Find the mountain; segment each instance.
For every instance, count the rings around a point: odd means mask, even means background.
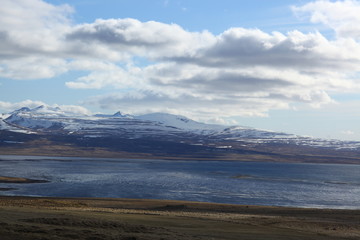
[[[6,147],[8,142],[27,142],[20,138],[31,139],[27,136],[13,135],[14,140],[10,138],[11,133],[32,135],[33,139],[45,139],[49,141],[53,141],[62,146],[72,146],[76,148],[90,148],[95,149],[100,148],[104,151],[119,152],[148,154],[150,156],[200,158],[234,158],[247,158],[259,160],[285,161],[297,159],[297,161],[311,161],[318,159],[333,158],[340,156],[348,161],[356,161],[360,154],[360,142],[352,141],[329,140],[300,136],[286,133],[263,130],[240,126],[227,126],[201,123],[182,116],[163,113],[156,113],[134,116],[118,112],[112,115],[97,114],[92,116],[76,114],[64,111],[58,107],[54,108],[47,106],[40,106],[32,109],[22,108],[7,114],[3,114],[0,119],[0,130],[2,134],[0,138],[0,154],[2,145]]]
[[[223,129],[224,129],[224,126],[211,124],[206,124],[198,122],[195,121],[183,116],[178,115],[174,115],[166,113],[152,113],[150,114],[142,115],[137,117],[137,119],[145,120],[153,122],[156,122],[164,125],[169,126],[188,131],[196,132],[197,133],[207,134],[214,133]]]
[[[112,115],[102,114],[97,114],[93,115],[96,117],[109,118],[135,118],[132,115],[128,114],[123,114],[120,111],[116,112],[116,113]]]

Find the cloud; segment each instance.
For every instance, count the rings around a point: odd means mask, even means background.
[[[215,67],[219,66],[224,67],[259,66],[267,66],[281,69],[288,68],[294,68],[299,70],[306,69],[328,69],[334,67],[347,67],[346,63],[350,67],[356,65],[350,60],[354,60],[359,63],[359,58],[351,59],[355,55],[345,56],[338,53],[344,46],[337,45],[336,42],[330,42],[323,36],[319,33],[314,33],[304,34],[298,31],[289,32],[286,36],[276,31],[270,35],[259,30],[253,30],[237,28],[228,30],[218,36],[215,44],[208,48],[202,51],[193,59],[198,64]],[[341,58],[344,62],[339,61]]]
[[[63,111],[66,113],[68,113],[78,115],[88,115],[88,116],[92,115],[92,112],[85,108],[86,107],[75,105],[61,105],[55,104],[51,107],[58,107]]]
[[[342,133],[340,134],[347,135],[353,135],[356,133],[350,130],[345,130],[340,132]]]
[[[57,104],[49,105],[41,101],[25,100],[24,101],[18,102],[13,103],[11,102],[0,101],[0,108],[1,112],[4,112],[9,113],[17,109],[19,109],[23,107],[34,108],[38,107],[39,106],[48,106],[54,108],[59,107],[63,112],[81,115],[92,115],[91,111],[82,106],[74,105],[59,105]]]
[[[0,17],[0,77],[15,79],[29,79],[50,78],[58,75],[66,71],[65,61],[60,50],[63,44],[62,39],[62,34],[72,27],[68,17],[74,10],[68,5],[55,6],[40,0],[5,0],[1,2]]]
[[[0,54],[3,54],[14,57],[24,57],[30,54],[42,53],[46,53],[50,54],[53,51],[57,51],[61,40],[62,34],[71,27],[69,18],[68,17],[74,10],[68,5],[55,6],[40,0],[3,0],[1,4],[2,6],[0,10],[0,36],[3,41],[1,50]]]
[[[296,31],[290,32],[286,35],[276,32],[269,34],[256,29],[232,28],[217,36],[198,38],[192,33],[188,33],[177,25],[169,25],[153,22],[143,23],[133,19],[99,20],[93,24],[82,25],[72,33],[70,39],[84,41],[88,43],[104,44],[123,51],[152,59],[154,63],[144,67],[137,67],[135,75],[132,68],[119,68],[104,72],[96,72],[66,84],[73,88],[100,88],[111,86],[120,89],[132,88],[140,92],[151,91],[161,95],[167,95],[172,94],[172,101],[182,101],[186,105],[185,96],[195,96],[194,102],[203,99],[232,99],[235,105],[236,99],[241,99],[244,108],[247,98],[252,102],[262,103],[264,98],[274,101],[279,101],[279,105],[288,107],[292,102],[303,102],[315,107],[334,102],[327,92],[358,89],[357,84],[352,80],[347,79],[346,73],[338,73],[352,71],[356,68],[359,62],[359,57],[353,54],[360,48],[356,44],[347,49],[342,43],[328,40],[318,32],[306,34]],[[265,114],[270,109],[262,108],[253,109],[254,115]],[[163,30],[160,40],[154,36],[157,28]],[[165,109],[171,106],[170,99],[161,102]],[[211,105],[223,108],[215,100]],[[242,114],[248,111],[238,111]],[[148,103],[152,101],[142,99]],[[181,104],[174,104],[178,108]]]
[[[66,86],[73,89],[95,89],[110,90],[115,93],[92,97],[83,102],[106,108],[124,108],[127,112],[165,111],[194,116],[198,118],[211,117],[216,119],[220,116],[266,116],[270,109],[289,109],[293,104],[304,103],[316,108],[336,102],[330,96],[335,93],[353,92],[357,94],[360,90],[358,68],[360,62],[359,23],[359,1],[317,1],[292,8],[299,15],[303,14],[314,23],[321,23],[334,29],[337,34],[337,38],[330,40],[319,32],[305,33],[295,30],[284,33],[277,32],[267,33],[259,29],[231,28],[217,35],[207,31],[191,32],[176,24],[170,24],[153,21],[143,22],[136,19],[99,19],[91,23],[74,24],[70,19],[74,11],[69,5],[56,6],[40,0],[5,0],[0,11],[0,76],[12,79],[28,79],[51,78],[69,72],[84,73],[79,77],[65,82]],[[136,59],[145,59],[141,64]]]
[[[70,69],[77,70],[83,70],[90,71],[89,75],[82,76],[78,78],[73,81],[66,82],[65,85],[70,88],[77,89],[100,89],[108,87],[119,89],[133,88],[144,84],[142,80],[138,75],[139,70],[138,68],[129,66],[128,68],[124,69],[110,62],[97,61],[85,60],[77,60],[79,61],[74,61],[69,64]]]
[[[322,0],[320,1],[311,2],[299,7],[295,6],[292,7],[293,11],[297,13],[299,16],[310,19],[311,22],[316,23],[320,23],[334,30],[339,38],[353,38],[360,41],[360,2],[355,0],[335,1]]]
[[[274,100],[266,97],[260,98],[241,98],[229,96],[224,98],[223,96],[215,96],[203,98],[201,95],[198,95],[183,93],[176,96],[171,93],[148,91],[132,91],[134,92],[118,93],[114,93],[92,97],[83,102],[84,105],[98,106],[104,109],[120,109],[127,113],[136,114],[155,112],[166,112],[188,116],[196,120],[207,121],[210,119],[237,116],[266,116],[265,112],[269,109],[281,109],[288,108],[288,104],[284,102]]]
[[[77,25],[66,35],[66,40],[74,44],[81,45],[85,44],[92,46],[101,45],[114,51],[125,52],[132,54],[154,58],[172,57],[177,56],[190,55],[199,48],[207,45],[215,40],[214,36],[210,33],[206,31],[200,32],[189,32],[185,30],[177,24],[167,24],[153,21],[141,22],[138,20],[129,18],[127,19],[97,19],[94,23]]]
[[[25,107],[34,108],[38,106],[44,105],[46,104],[41,101],[25,100],[24,101],[13,103],[4,101],[0,101],[0,106],[1,112],[10,112],[20,108]]]
[[[67,63],[64,59],[56,58],[50,58],[34,57],[30,56],[28,57],[15,59],[5,60],[0,60],[0,77],[15,79],[19,80],[28,79],[34,79],[51,78],[56,76],[67,71]]]

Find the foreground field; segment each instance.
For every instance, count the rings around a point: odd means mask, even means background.
[[[246,206],[174,201],[152,200],[110,199],[75,199],[53,198],[5,197],[0,197],[0,235],[2,240],[26,239],[85,239],[89,240],[104,239],[134,240],[149,239],[240,239],[254,240],[259,239],[305,239],[309,240],[316,239],[324,240],[339,239],[360,239],[360,210],[325,210]]]

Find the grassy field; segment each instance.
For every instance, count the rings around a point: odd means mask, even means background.
[[[288,240],[295,239],[318,240],[360,239],[360,210],[343,210],[305,209],[270,207],[247,206],[159,200],[113,199],[85,199],[10,197],[0,197],[0,235],[2,240],[27,239],[83,239],[92,240],[117,239],[121,240],[162,239],[180,240],[185,239],[243,239],[252,240],[265,239]]]

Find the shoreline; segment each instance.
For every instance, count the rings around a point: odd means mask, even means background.
[[[6,184],[21,184],[20,185],[24,184],[45,183],[49,183],[50,181],[42,179],[34,179],[19,177],[0,176],[0,197],[29,198],[47,198],[52,199],[50,198],[69,199],[76,199],[76,197],[66,197],[56,196],[54,197],[50,196],[16,195],[1,195],[1,192],[15,191],[19,189],[15,187],[8,187]],[[349,210],[360,211],[360,207],[355,208],[349,207],[336,207],[314,206],[292,206],[270,205],[256,205],[254,206],[261,207],[287,208],[303,209],[324,210]],[[223,205],[227,205],[242,206],[241,204],[223,203],[219,202],[198,202],[198,203],[218,205],[217,204]],[[191,201],[171,199],[159,199],[153,198],[155,199],[143,199],[149,201],[153,200],[154,201],[178,201],[193,202]],[[94,197],[93,199],[123,199],[121,198],[108,198]],[[92,199],[88,197],[78,197],[81,199]],[[142,200],[141,198],[135,200]],[[241,175],[240,177],[245,177]],[[1,184],[5,184],[4,186]]]
[[[0,184],[5,183],[23,184],[38,183],[46,183],[50,181],[46,180],[30,179],[28,178],[18,177],[0,176]]]
[[[0,196],[0,235],[7,239],[54,239],[81,239],[88,239],[92,236],[98,236],[98,239],[196,239],[278,239],[335,239],[360,239],[360,210],[318,209],[240,205],[166,200],[103,198],[80,198]]]
[[[232,162],[255,163],[261,163],[284,164],[301,164],[324,165],[360,165],[360,162],[322,162],[300,161],[271,161],[263,159],[253,160],[255,159],[231,159],[227,158],[221,159],[208,158],[172,157],[163,157],[159,156],[158,158],[153,157],[144,157],[134,156],[132,157],[128,156],[120,157],[122,156],[104,157],[82,156],[73,155],[75,156],[63,156],[47,154],[32,155],[10,154],[0,154],[0,161],[7,161],[1,158],[11,157],[9,158],[18,157],[22,157],[26,159],[10,159],[13,160],[33,160],[30,158],[33,158],[43,160],[66,161],[72,161],[72,157],[75,160],[103,160],[107,161],[112,160],[130,160],[163,161],[193,161],[200,162],[204,161],[215,162]],[[25,158],[28,157],[29,159]]]
[[[118,151],[112,151],[100,148],[86,150],[82,149],[65,148],[61,147],[59,149],[55,148],[46,149],[30,148],[22,148],[0,147],[1,155],[16,156],[27,156],[50,157],[65,157],[88,158],[111,159],[137,159],[158,160],[207,161],[230,161],[253,162],[289,163],[300,163],[323,164],[339,164],[360,165],[360,158],[357,156],[343,156],[335,157],[331,155],[314,154],[310,153],[302,155],[290,153],[272,153],[274,152],[267,153],[251,154],[249,153],[233,154],[207,155],[209,154],[197,155],[188,154],[182,155],[177,155],[146,153],[141,153]]]

